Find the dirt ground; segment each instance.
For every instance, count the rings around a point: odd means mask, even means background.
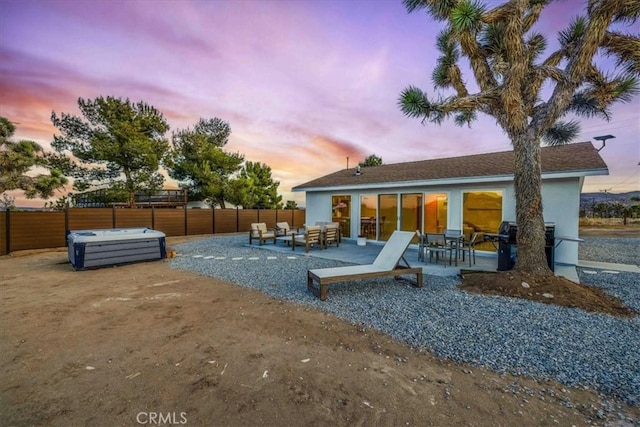
[[[639,315],[635,311],[625,306],[623,302],[600,289],[582,284],[578,284],[562,277],[554,276],[534,276],[524,273],[515,271],[499,272],[483,272],[467,271],[462,273],[462,288],[468,292],[507,296],[536,301],[541,303],[580,308],[586,311],[605,313],[624,318],[633,317]]]
[[[615,423],[618,413],[640,420],[640,408],[622,405],[612,413],[602,412],[602,398],[593,390],[567,387],[552,381],[538,382],[528,378],[497,374],[479,367],[456,364],[398,344],[383,334],[341,321],[320,311],[270,298],[260,293],[207,277],[170,269],[165,260],[77,272],[69,265],[65,251],[22,252],[0,258],[0,419],[5,426],[43,425],[76,426],[194,425],[264,426],[315,425],[429,425],[446,426],[583,425]],[[169,245],[185,238],[172,238]]]
[[[605,313],[621,317],[633,317],[639,314],[627,307],[618,299],[597,288],[575,283],[562,277],[556,276],[534,276],[514,270],[503,272],[486,272],[462,271],[462,289],[469,292],[507,296],[536,301],[542,303],[581,308],[586,311]],[[640,227],[635,225],[626,227],[581,227],[580,232],[580,237],[640,237]]]

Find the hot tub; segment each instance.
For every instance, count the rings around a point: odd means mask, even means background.
[[[70,231],[67,236],[69,261],[76,270],[150,260],[163,259],[166,255],[165,233],[147,228],[124,228],[122,229],[103,229]]]

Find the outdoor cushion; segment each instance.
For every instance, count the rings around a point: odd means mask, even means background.
[[[292,230],[288,223],[289,222],[277,222],[276,225],[276,233],[281,236],[284,236],[296,234],[296,232]]]
[[[267,228],[266,223],[251,223],[250,227],[249,236],[250,241],[248,242],[251,244],[253,239],[258,239],[260,246],[266,239],[271,239],[275,242],[276,235],[275,230]]]

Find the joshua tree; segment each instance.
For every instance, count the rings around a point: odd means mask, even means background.
[[[492,116],[511,140],[515,156],[516,219],[518,224],[518,262],[516,268],[534,274],[551,275],[545,259],[545,230],[542,210],[540,148],[541,141],[551,145],[568,143],[580,133],[578,121],[562,121],[569,114],[610,119],[610,105],[619,102],[629,102],[638,91],[638,77],[640,73],[640,39],[637,34],[624,34],[611,29],[613,23],[635,23],[640,13],[640,0],[588,0],[583,15],[568,23],[567,28],[558,34],[559,48],[546,54],[547,38],[532,30],[542,11],[552,0],[512,0],[490,8],[475,0],[403,0],[409,12],[424,9],[436,20],[449,24],[438,36],[436,44],[441,55],[431,77],[435,87],[450,92],[433,98],[415,86],[409,86],[400,94],[400,107],[407,116],[438,124],[452,116],[458,125],[470,124],[479,112]],[[595,60],[597,53],[615,59],[618,73],[610,76],[598,68]],[[467,59],[478,90],[471,93],[458,62],[463,57]]]

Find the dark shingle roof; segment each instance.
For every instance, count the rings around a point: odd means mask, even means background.
[[[392,164],[362,168],[362,173],[358,176],[354,176],[354,169],[343,169],[294,187],[294,191],[316,188],[360,186],[387,183],[456,179],[470,179],[482,177],[509,176],[514,175],[514,151],[509,151],[500,152]],[[607,166],[597,151],[590,142],[584,142],[553,147],[543,147],[541,151],[542,174],[581,171],[607,171]]]

